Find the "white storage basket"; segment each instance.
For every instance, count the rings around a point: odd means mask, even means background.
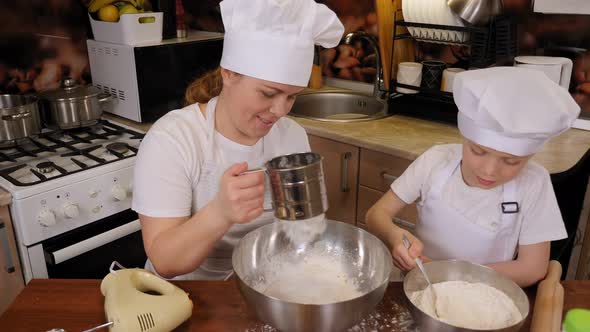
[[[135,45],[162,41],[162,34],[163,12],[149,12],[151,13],[129,14],[121,15],[118,22],[105,22],[95,20],[89,15],[92,30],[94,35],[94,39],[98,41],[130,45]],[[153,17],[155,22],[149,22],[141,23],[139,19]]]

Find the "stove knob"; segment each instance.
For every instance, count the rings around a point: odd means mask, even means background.
[[[51,210],[47,209],[43,209],[38,215],[38,220],[40,224],[47,227],[56,225],[56,220],[55,213]]]
[[[66,218],[77,218],[79,215],[79,209],[77,204],[71,203],[66,203],[63,207],[63,212]]]
[[[125,200],[127,197],[127,191],[122,185],[118,184],[114,185],[111,191],[112,196],[116,199],[114,200],[120,201]]]

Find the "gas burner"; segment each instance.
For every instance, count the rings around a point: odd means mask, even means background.
[[[42,162],[36,165],[36,167],[40,173],[45,174],[49,173],[55,170],[55,163],[48,161],[46,162]]]
[[[113,143],[106,145],[106,149],[110,152],[117,154],[117,153],[122,155],[129,151],[129,148],[127,144],[118,142],[114,142],[116,143]]]
[[[102,120],[95,126],[62,131],[45,128],[40,135],[26,138],[23,142],[18,141],[16,146],[3,148],[2,143],[11,144],[15,142],[0,142],[0,185],[3,181],[7,181],[14,186],[31,186],[48,181],[52,181],[77,172],[92,172],[91,169],[133,157],[137,154],[139,145],[145,134],[121,126],[106,120]]]
[[[6,140],[8,141],[4,141],[0,142],[0,149],[13,148],[17,146],[18,144],[16,140]]]
[[[1,141],[0,142],[0,149],[8,149],[23,145],[29,142],[29,139],[27,138],[20,138],[20,139]],[[36,138],[38,136],[31,136],[32,138]]]
[[[83,138],[87,138],[90,136],[89,132],[94,129],[92,128],[83,127],[81,128],[68,129],[61,131],[62,135],[71,138],[69,139],[74,139],[82,137]]]

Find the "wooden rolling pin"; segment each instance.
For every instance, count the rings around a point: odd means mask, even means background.
[[[552,331],[555,332],[560,332],[562,328],[563,311],[564,297],[564,288],[559,281],[556,285],[555,292],[553,300],[553,317],[552,324],[553,322]]]
[[[561,290],[561,304],[559,305],[556,300],[556,288],[560,281],[562,270],[561,264],[557,261],[550,261],[547,274],[544,280],[541,281],[538,286],[531,323],[531,332],[557,332],[561,329],[554,330],[554,326],[557,326],[557,322],[553,323],[554,317],[558,318],[555,312],[557,309],[559,312],[559,323],[561,320],[561,313],[563,305],[563,287]]]

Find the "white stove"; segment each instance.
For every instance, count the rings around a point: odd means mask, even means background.
[[[0,147],[0,186],[13,195],[10,207],[26,282],[32,278],[63,277],[70,278],[99,277],[92,266],[82,269],[78,267],[93,256],[117,255],[126,245],[121,248],[109,248],[110,244],[130,236],[137,238],[140,227],[137,215],[130,210],[131,202],[133,168],[135,157],[144,134],[111,121],[101,120],[96,126],[67,131],[45,131],[41,135],[16,142],[15,146]],[[127,242],[127,246],[143,246],[135,241]],[[118,257],[99,257],[112,261]],[[108,267],[102,267],[103,273],[108,273]],[[125,262],[125,257],[117,258]]]

